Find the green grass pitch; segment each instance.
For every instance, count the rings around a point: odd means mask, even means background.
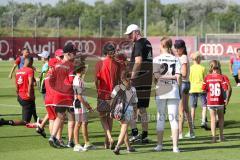
[[[156,107],[154,97],[151,98],[150,106],[148,110],[151,115],[151,120],[149,124],[149,136],[151,143],[143,145],[139,144],[134,145],[137,151],[137,152],[129,154],[122,150],[120,156],[115,156],[112,151],[103,149],[103,143],[104,139],[102,127],[96,113],[91,114],[90,117],[89,129],[90,141],[97,146],[97,150],[78,153],[75,152],[71,149],[54,149],[49,146],[47,139],[44,139],[36,133],[34,129],[30,129],[22,126],[15,127],[11,126],[4,126],[0,127],[0,160],[71,160],[82,160],[99,159],[110,160],[115,159],[128,160],[157,159],[166,160],[164,159],[179,160],[187,159],[196,160],[204,160],[209,159],[213,160],[234,159],[240,159],[239,149],[240,147],[240,118],[239,120],[240,111],[239,104],[240,100],[239,96],[240,92],[240,88],[235,87],[232,76],[229,74],[227,62],[222,64],[223,73],[227,75],[230,79],[233,87],[233,94],[225,116],[225,130],[224,130],[226,141],[221,143],[211,144],[211,133],[200,128],[200,106],[197,110],[197,115],[195,123],[197,128],[195,131],[196,139],[186,139],[180,140],[179,145],[181,153],[175,155],[172,151],[172,145],[170,137],[170,130],[169,123],[166,121],[166,128],[164,138],[164,150],[161,152],[153,152],[156,142],[156,130],[155,132],[156,121],[154,117],[156,114]],[[21,119],[21,108],[16,99],[14,80],[9,80],[7,77],[13,62],[1,62],[0,63],[0,118],[11,119]],[[90,103],[93,107],[96,107],[96,94],[93,83],[94,61],[88,61],[89,66],[86,78],[87,85],[88,99]],[[36,102],[38,115],[43,117],[46,112],[43,103],[43,98],[36,88]],[[119,133],[119,126],[118,122],[114,122],[113,136],[116,141]],[[63,135],[66,141],[67,133],[66,124]],[[42,66],[40,61],[33,64],[38,67]],[[184,133],[186,133],[187,129],[185,124]],[[83,143],[81,135],[80,136],[80,141]],[[204,63],[207,67],[208,63]]]

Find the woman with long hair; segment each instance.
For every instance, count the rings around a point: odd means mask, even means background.
[[[160,44],[160,55],[154,58],[153,63],[153,72],[155,80],[156,88],[156,98],[155,96],[157,107],[157,135],[158,143],[154,150],[157,151],[161,151],[163,148],[163,137],[165,122],[165,113],[166,107],[168,110],[168,116],[171,128],[172,136],[173,148],[173,152],[177,153],[180,152],[178,148],[178,140],[179,136],[178,129],[178,109],[180,97],[180,90],[179,88],[181,84],[181,67],[179,59],[173,55],[172,49],[172,40],[167,37],[162,37]]]

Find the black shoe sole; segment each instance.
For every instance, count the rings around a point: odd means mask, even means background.
[[[54,148],[59,149],[62,147],[57,145],[52,141],[49,141],[50,146]]]
[[[115,155],[120,155],[120,149],[114,149],[113,152]]]
[[[36,132],[42,136],[44,138],[46,138],[46,133],[37,131]]]

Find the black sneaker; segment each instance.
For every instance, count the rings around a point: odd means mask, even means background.
[[[149,141],[148,137],[144,137],[146,138],[142,138],[141,141],[141,142],[145,144],[149,143]]]
[[[201,126],[202,129],[203,127],[206,131],[211,130],[207,125],[206,123],[202,123]]]
[[[68,141],[67,145],[65,146],[68,148],[73,148],[75,144],[74,143],[73,141]]]
[[[4,125],[5,120],[2,118],[0,120],[0,126]]]
[[[59,142],[56,137],[52,136],[51,136],[48,141],[49,141],[50,146],[54,148],[61,148],[60,144],[59,143]]]
[[[120,147],[118,147],[116,146],[114,150],[113,149],[113,153],[116,155],[119,155],[120,153]]]
[[[36,132],[42,136],[42,137],[46,138],[46,134],[44,130],[44,128],[40,128],[40,126],[37,126],[36,131]]]
[[[133,136],[129,139],[130,143],[132,143],[136,142],[141,141],[141,135],[136,135],[138,136]]]
[[[67,146],[61,138],[60,140],[58,140],[60,147],[64,148],[68,147]]]

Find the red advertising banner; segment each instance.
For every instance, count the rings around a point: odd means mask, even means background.
[[[47,38],[41,37],[33,38],[1,37],[0,40],[0,57],[4,60],[6,60],[10,58],[15,58],[21,54],[21,49],[24,48],[28,48],[31,54],[35,56],[40,53],[44,50],[49,51],[52,56],[56,50],[60,48],[63,48],[64,45],[70,42],[74,43],[78,49],[83,54],[99,56],[101,56],[102,51],[102,47],[107,43],[109,42],[113,42],[116,46],[118,50],[126,54],[130,54],[132,49],[132,44],[129,40],[122,38],[68,38]]]
[[[10,58],[15,58],[21,54],[21,48],[28,48],[33,55],[36,56],[44,50],[49,51],[52,56],[56,50],[63,47],[66,44],[70,42],[74,43],[78,49],[82,54],[87,55],[101,56],[102,48],[106,43],[111,42],[115,44],[118,51],[124,53],[130,57],[132,50],[132,43],[125,38],[65,38],[67,37],[61,38],[57,38],[39,37],[35,38],[5,37],[0,37],[0,58],[4,60],[8,60]],[[171,37],[174,43],[175,39],[183,39],[186,43],[189,54],[197,49],[196,44],[196,37]],[[154,57],[159,55],[160,49],[159,50],[160,42],[161,37],[150,37],[147,39],[151,42],[153,49],[153,53]]]
[[[231,55],[236,53],[236,49],[239,48],[240,48],[240,43],[200,43],[199,46],[199,51],[202,55],[207,56],[231,56]]]

